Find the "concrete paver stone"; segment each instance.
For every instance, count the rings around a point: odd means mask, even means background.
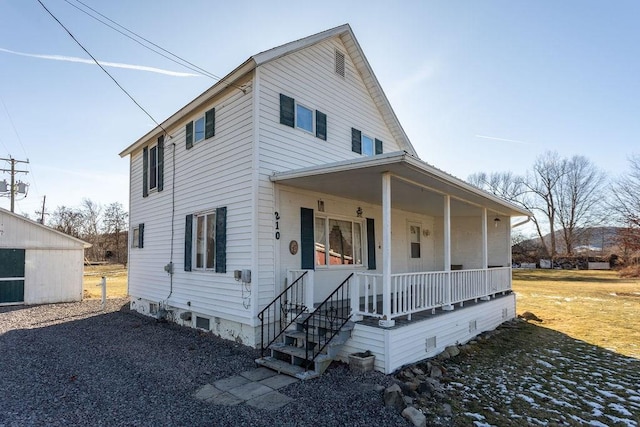
[[[251,399],[273,391],[270,387],[254,382],[250,382],[248,383],[231,389],[227,391],[240,399],[246,400],[250,400]]]
[[[199,400],[206,400],[218,395],[223,392],[210,384],[205,384],[196,391],[194,397]]]
[[[271,410],[278,409],[290,403],[293,399],[287,396],[276,391],[272,391],[272,392],[256,397],[247,401],[246,404],[259,409]]]
[[[277,372],[264,367],[260,367],[255,369],[243,372],[240,375],[249,380],[258,382],[259,381],[277,375]]]
[[[237,375],[237,376],[230,377],[216,381],[213,385],[220,390],[227,391],[233,388],[246,384],[251,381],[241,376]]]
[[[207,402],[217,405],[232,406],[237,405],[244,402],[244,399],[241,399],[228,392],[223,392],[207,400]]]
[[[279,374],[269,377],[258,382],[275,390],[276,390],[299,381],[299,380],[290,376],[282,374]]]

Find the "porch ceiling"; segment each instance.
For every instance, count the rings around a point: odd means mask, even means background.
[[[381,205],[382,201],[382,174],[389,171],[392,176],[391,192],[392,207],[412,212],[423,213],[433,216],[442,216],[444,208],[443,194],[451,195],[451,216],[481,215],[481,207],[486,207],[491,213],[509,216],[530,216],[531,213],[497,197],[476,188],[469,184],[415,158],[404,152],[397,152],[375,156],[276,173],[271,176],[272,181],[298,188]]]

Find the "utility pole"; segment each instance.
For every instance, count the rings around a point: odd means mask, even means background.
[[[16,173],[29,173],[25,170],[15,170],[16,163],[23,163],[27,164],[30,162],[27,160],[18,160],[11,157],[7,158],[0,158],[0,159],[11,163],[11,169],[0,169],[1,172],[9,172],[11,176],[10,181],[10,197],[11,201],[10,206],[10,211],[14,213],[15,205],[15,194],[19,191],[16,189],[15,176]]]
[[[36,214],[40,214],[40,216],[39,223],[44,225],[44,219],[45,215],[49,215],[50,214],[46,213],[45,207],[46,199],[46,195],[44,195],[43,198],[42,209],[40,212],[36,212]]]

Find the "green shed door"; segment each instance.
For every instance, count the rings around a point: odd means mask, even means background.
[[[20,303],[24,301],[24,284],[25,262],[25,249],[0,249],[0,304]]]

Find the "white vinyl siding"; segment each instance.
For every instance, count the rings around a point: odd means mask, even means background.
[[[170,294],[169,304],[184,310],[190,310],[212,317],[217,316],[245,323],[252,322],[252,311],[243,306],[242,294],[233,277],[233,270],[251,266],[251,234],[254,229],[251,207],[252,191],[251,171],[252,153],[252,91],[250,86],[245,94],[239,90],[230,93],[193,113],[187,120],[196,120],[212,107],[216,107],[216,135],[214,144],[197,144],[187,151],[185,147],[185,126],[179,125],[169,131],[175,146],[175,197],[173,257],[174,269],[173,290],[170,289],[170,279],[163,267],[170,262],[171,252],[173,160],[173,143],[165,146],[164,191],[153,198],[142,198],[138,190],[142,184],[142,151],[134,152],[131,157],[131,180],[130,225],[144,223],[144,250],[130,251],[130,295],[156,301],[165,301]],[[213,276],[207,271],[183,272],[185,215],[206,211],[213,206],[227,206],[227,249],[226,253],[227,273]]]

